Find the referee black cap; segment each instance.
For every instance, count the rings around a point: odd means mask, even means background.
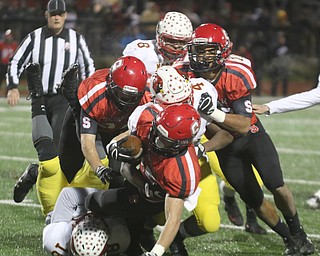
[[[50,13],[57,13],[57,14],[66,12],[66,5],[64,0],[50,0],[48,3],[47,7],[47,11]]]

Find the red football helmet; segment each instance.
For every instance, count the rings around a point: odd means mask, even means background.
[[[199,26],[193,33],[191,41],[188,45],[188,52],[189,56],[190,66],[194,71],[198,72],[219,71],[224,64],[229,55],[231,54],[232,46],[233,45],[226,31],[221,27],[219,25],[207,23]]]
[[[193,28],[192,24],[189,18],[185,15],[179,12],[167,12],[163,19],[158,22],[156,30],[156,40],[157,46],[159,50],[163,57],[172,62],[177,59],[181,57],[187,53],[187,44],[190,40],[192,36]]]
[[[150,141],[152,146],[155,151],[163,155],[168,156],[172,156],[180,153],[187,148],[192,141],[195,136],[198,132],[200,127],[200,116],[196,110],[190,105],[185,103],[181,103],[179,104],[174,104],[170,105],[158,114],[153,123],[152,129],[150,133]]]
[[[137,58],[133,56],[124,56],[117,59],[115,63],[111,66],[109,75],[107,78],[107,94],[119,110],[122,111],[127,107],[133,107],[138,105],[144,93],[146,87],[147,79],[148,75],[147,74],[146,68],[143,62]]]

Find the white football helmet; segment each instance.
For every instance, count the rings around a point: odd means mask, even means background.
[[[193,27],[191,22],[189,18],[185,15],[179,12],[167,12],[163,19],[158,22],[156,30],[156,40],[157,46],[160,52],[165,58],[173,61],[181,57],[187,53],[187,49],[186,45],[191,39],[193,31]],[[180,45],[173,48],[168,46],[168,40],[173,40],[180,41]]]
[[[171,66],[163,66],[156,70],[155,74],[151,77],[150,84],[150,91],[154,99],[155,103],[162,104],[168,104],[184,102],[190,102],[192,97],[192,86],[191,81],[179,74],[175,68]]]
[[[107,255],[107,243],[110,236],[105,223],[101,218],[89,213],[79,220],[79,221],[73,229],[70,241],[70,247],[72,255],[77,256],[89,256],[93,255],[102,256]]]

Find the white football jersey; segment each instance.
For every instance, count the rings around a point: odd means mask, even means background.
[[[197,110],[199,105],[200,100],[203,93],[208,93],[212,98],[213,105],[216,109],[217,105],[218,94],[215,88],[211,83],[206,80],[202,78],[191,78],[190,80],[192,84],[193,90],[193,95],[194,99],[193,103],[193,107]],[[200,141],[201,136],[205,133],[206,129],[206,126],[212,122],[210,120],[206,120],[205,118],[201,116],[201,120],[200,127],[199,131],[195,137],[194,140],[196,142]]]
[[[163,56],[159,53],[157,53],[156,48],[156,44],[155,40],[145,40],[137,39],[127,45],[123,51],[123,55],[126,56],[134,56],[140,59],[145,65],[148,73],[150,74],[154,74],[157,69],[163,64],[164,60]]]

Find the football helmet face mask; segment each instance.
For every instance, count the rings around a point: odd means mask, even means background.
[[[160,104],[167,104],[178,103],[182,102],[191,103],[192,95],[192,85],[190,81],[186,78],[179,74],[179,73],[174,67],[170,66],[161,66],[150,79],[150,91],[154,98],[154,102]]]
[[[206,23],[199,26],[193,33],[191,41],[188,45],[188,50],[190,65],[191,69],[196,72],[218,72],[224,65],[226,60],[231,53],[232,47],[232,43],[226,31],[221,27],[215,24]]]
[[[164,156],[173,156],[182,153],[191,144],[193,139],[198,132],[200,127],[200,116],[196,110],[190,105],[185,103],[181,103],[179,104],[174,104],[170,105],[158,114],[154,121],[150,134],[150,142],[153,150]]]
[[[179,12],[168,12],[163,19],[158,22],[156,30],[156,43],[159,50],[163,57],[168,60],[172,62],[177,59],[183,57],[187,52],[187,44],[190,40],[192,35],[193,29],[192,24],[189,18],[185,15]]]
[[[147,81],[147,73],[146,68],[143,62],[137,58],[132,56],[124,56],[117,59],[110,69],[109,77],[108,75],[107,80],[107,93],[118,110],[122,111],[126,108],[134,107],[138,105],[144,93]]]
[[[110,236],[105,223],[101,218],[93,215],[90,212],[79,219],[72,232],[70,243],[70,248],[72,255],[77,256],[94,255],[103,256],[107,255],[107,243]]]

